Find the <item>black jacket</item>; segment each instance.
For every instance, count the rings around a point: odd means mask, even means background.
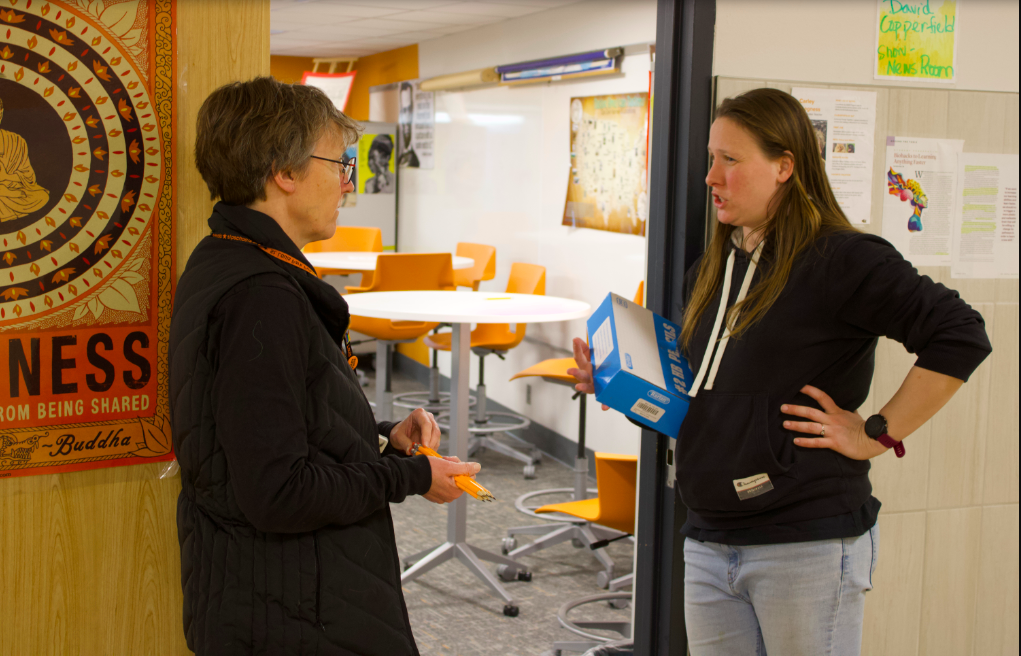
[[[712,390],[701,389],[693,399],[677,440],[677,488],[688,510],[688,523],[700,529],[729,530],[806,521],[857,511],[870,498],[869,462],[852,460],[828,449],[812,449],[794,446],[795,434],[783,427],[783,420],[805,421],[779,412],[782,403],[820,407],[799,389],[810,384],[824,391],[844,410],[857,410],[868,396],[874,370],[877,337],[886,336],[902,343],[909,352],[919,355],[916,366],[966,380],[991,351],[981,316],[949,289],[918,273],[889,243],[875,236],[849,231],[820,237],[795,263],[783,292],[768,312],[743,335],[727,344]],[[693,372],[700,370],[722,295],[718,292],[702,316],[687,355]],[[750,261],[748,253],[729,244],[737,252],[727,306],[734,304]],[[773,489],[741,499],[734,482],[767,473]],[[752,280],[753,286],[769,266],[768,240],[759,267]],[[687,274],[687,297],[699,269],[697,261]]]
[[[170,396],[175,449],[181,467],[182,489],[177,507],[187,645],[198,654],[264,654],[417,655],[402,594],[398,558],[388,503],[427,492],[432,478],[426,457],[404,458],[389,448],[380,455],[378,434],[388,434],[393,424],[378,424],[340,346],[349,321],[346,303],[330,285],[245,243],[206,237],[193,252],[177,287],[170,336]],[[208,222],[214,233],[241,235],[303,261],[303,256],[272,218],[248,208],[219,204]]]

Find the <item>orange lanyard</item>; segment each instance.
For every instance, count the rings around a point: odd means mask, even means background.
[[[299,260],[277,249],[264,246],[250,239],[244,237],[232,235],[212,233],[213,237],[221,239],[246,243],[256,246],[269,255],[275,258],[300,269],[314,276],[318,277],[314,270]],[[352,369],[356,369],[358,362],[358,358],[353,354],[353,350],[351,345],[348,332],[345,332],[343,340],[348,362]]]

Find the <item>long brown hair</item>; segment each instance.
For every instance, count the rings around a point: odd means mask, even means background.
[[[793,157],[793,174],[777,190],[770,200],[765,223],[758,229],[766,243],[761,255],[762,279],[751,288],[745,299],[727,312],[727,327],[733,338],[737,338],[766,313],[782,292],[798,255],[815,241],[823,230],[854,230],[837,203],[828,181],[814,130],[805,110],[794,96],[776,89],[760,88],[723,101],[716,113],[716,119],[726,118],[735,122],[751,134],[764,154],[773,161],[789,152]],[[731,236],[736,226],[717,224],[711,241],[702,259],[694,288],[685,310],[681,336],[684,347],[689,347],[699,321],[722,282]]]

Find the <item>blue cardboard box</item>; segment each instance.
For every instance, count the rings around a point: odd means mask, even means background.
[[[677,342],[680,327],[647,309],[611,292],[587,321],[593,369],[596,400],[666,435],[676,436],[689,408],[688,390],[694,378],[686,360],[680,353]]]

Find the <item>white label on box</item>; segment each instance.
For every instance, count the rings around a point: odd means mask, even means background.
[[[638,399],[632,407],[631,411],[648,420],[655,424],[663,415],[666,410],[642,399]]]
[[[607,317],[592,337],[592,345],[594,361],[593,367],[598,368],[614,349],[613,345],[611,319]]]

